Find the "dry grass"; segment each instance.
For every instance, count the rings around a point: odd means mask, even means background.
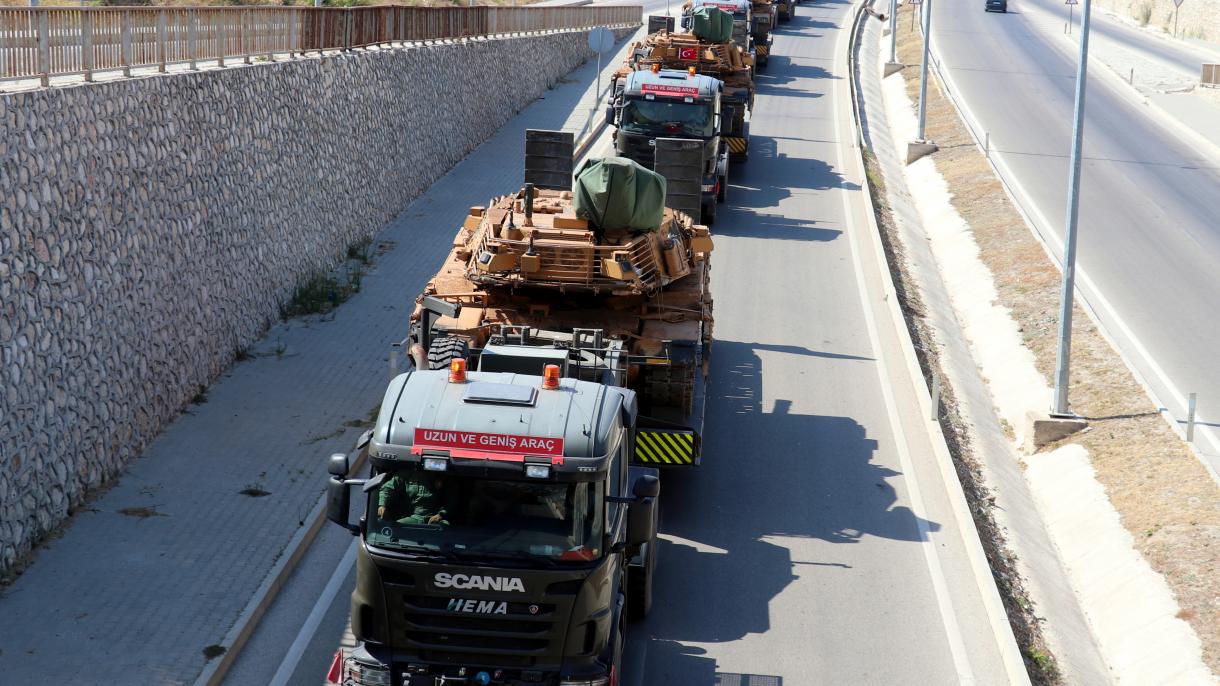
[[[1179,616],[1190,623],[1204,645],[1204,661],[1214,673],[1220,674],[1220,491],[1190,450],[1163,420],[1127,367],[1079,306],[1074,315],[1072,363],[1073,375],[1070,391],[1074,411],[1090,419],[1091,430],[1067,440],[1084,445],[1099,479],[1140,553],[1169,583],[1181,608]],[[936,166],[954,192],[953,205],[972,228],[983,260],[995,277],[1000,304],[1010,309],[1049,384],[1054,365],[1060,273],[1010,202],[983,155],[974,144],[954,108],[937,86],[928,90],[927,134],[942,149],[934,155]],[[918,33],[910,31],[909,5],[904,5],[899,22],[899,61],[918,65],[921,43]],[[917,101],[918,80],[908,79],[908,96]]]

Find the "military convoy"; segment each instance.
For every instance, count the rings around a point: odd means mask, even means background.
[[[612,686],[621,677],[627,618],[645,616],[651,609],[661,469],[686,470],[700,464],[707,363],[713,324],[710,289],[711,222],[727,191],[729,159],[746,160],[756,64],[770,57],[770,30],[791,1],[694,0],[688,4],[688,33],[674,33],[671,19],[634,46],[613,80],[607,119],[615,128],[616,158],[587,161],[574,175],[571,134],[532,131],[527,134],[526,186],[466,212],[441,268],[417,298],[405,341],[412,369],[393,376],[373,427],[356,446],[369,465],[369,478],[352,478],[348,455],[330,457],[327,517],[360,537],[350,625],[359,643],[334,669],[343,685],[546,684],[561,686]],[[360,486],[359,521],[349,521],[353,486]]]
[[[571,183],[571,140],[543,135],[527,141],[527,186],[467,212],[439,271],[417,299],[406,342],[414,367],[390,381],[374,428],[357,445],[371,464],[369,479],[350,478],[348,455],[331,456],[327,517],[360,536],[351,619],[358,645],[342,663],[342,683],[355,685],[532,684],[607,686],[621,676],[627,616],[643,617],[650,610],[656,554],[658,468],[689,469],[700,463],[706,355],[712,332],[709,259],[713,246],[709,230],[666,204],[665,180],[627,159],[587,161]],[[351,486],[361,486],[359,522],[349,522]]]

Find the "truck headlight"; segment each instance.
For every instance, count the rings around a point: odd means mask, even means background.
[[[343,686],[391,686],[391,674],[389,670],[361,663],[349,657],[345,662]]]

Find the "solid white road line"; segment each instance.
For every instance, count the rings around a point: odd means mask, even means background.
[[[358,541],[354,539],[335,570],[289,649],[270,682],[270,686],[286,686],[296,670],[309,644],[312,640],[322,620],[332,605],[348,574],[354,566],[356,556]],[[319,674],[319,682],[324,677]]]
[[[931,532],[927,525],[926,511],[908,448],[907,438],[890,384],[889,376],[872,307],[863,277],[863,269],[859,246],[855,238],[855,232],[862,229],[853,222],[852,193],[842,192],[841,196],[858,291],[871,346],[876,356],[876,367],[887,414],[890,418],[895,445],[905,477],[912,514],[916,520],[922,543],[920,547],[923,552],[957,675],[960,684],[975,684],[975,679],[968,657],[964,641]],[[844,81],[831,91],[835,107],[836,136],[839,142],[836,147],[837,169],[845,170],[842,147],[848,144],[855,145],[854,138],[844,127],[844,92],[848,87]],[[841,32],[835,49],[836,67],[844,67],[849,54],[848,43],[852,23],[849,16],[848,29]],[[863,189],[866,182],[860,173],[854,180]],[[850,106],[846,118],[850,119]],[[846,68],[839,73],[849,73]]]

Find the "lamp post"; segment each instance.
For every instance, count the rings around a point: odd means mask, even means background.
[[[1081,171],[1081,160],[1087,73],[1087,66],[1091,0],[1083,0],[1074,114],[1072,149],[1070,158],[1068,196],[1061,296],[1061,307],[1056,367],[1054,399],[1051,414],[1057,416],[1072,416],[1068,399],[1070,371],[1071,335],[1072,322],[1079,206],[1079,190]]]

